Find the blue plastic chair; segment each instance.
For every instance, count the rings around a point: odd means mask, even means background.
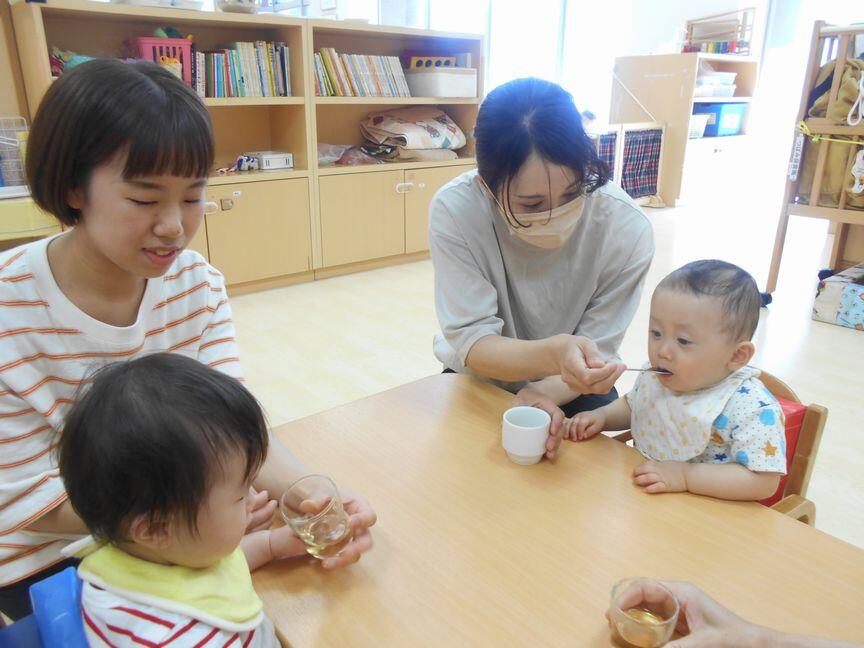
[[[88,645],[84,631],[81,613],[81,597],[82,583],[77,576],[76,568],[70,567],[32,585],[29,592],[34,613],[20,620],[8,627],[0,630],[0,648],[51,648],[55,647],[72,648],[87,648]]]

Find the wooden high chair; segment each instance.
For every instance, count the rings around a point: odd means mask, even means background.
[[[806,405],[796,439],[791,438],[789,420],[786,427],[787,441],[787,475],[781,482],[777,493],[772,500],[779,496],[780,500],[770,505],[773,509],[813,526],[815,525],[815,503],[805,498],[828,413],[826,408],[817,404]],[[762,371],[760,379],[768,390],[776,397],[781,404],[801,405],[801,401],[788,385],[767,372]]]
[[[760,378],[767,389],[777,398],[786,416],[787,474],[781,480],[777,491],[772,497],[760,502],[782,513],[812,526],[815,524],[815,503],[805,498],[827,416],[827,408],[817,404],[803,406],[800,400],[788,385],[769,373],[762,371]],[[623,442],[631,441],[632,437],[629,431],[612,437]]]

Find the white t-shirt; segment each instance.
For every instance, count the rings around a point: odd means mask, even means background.
[[[183,354],[242,379],[231,312],[222,275],[211,267],[197,252],[183,251],[163,277],[148,281],[135,324],[120,328],[95,320],[77,308],[60,290],[51,272],[47,256],[48,238],[0,254],[0,567],[0,586],[9,585],[63,560],[60,551],[70,538],[24,531],[25,527],[67,499],[55,459],[58,435],[81,382],[99,366],[164,351]]]
[[[610,182],[586,197],[582,215],[572,235],[559,250],[537,248],[510,233],[494,202],[483,192],[476,170],[461,175],[439,190],[430,206],[430,249],[435,271],[435,302],[441,331],[434,340],[434,353],[445,367],[459,372],[466,371],[465,360],[475,341],[492,334],[524,340],[542,339],[558,334],[581,334],[595,341],[606,358],[615,357],[626,330],[634,315],[654,250],[653,231],[648,219],[624,191]],[[514,392],[526,383],[497,383]]]

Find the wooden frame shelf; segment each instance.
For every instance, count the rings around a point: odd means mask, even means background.
[[[91,56],[119,56],[128,38],[151,35],[156,27],[171,25],[192,36],[199,51],[221,48],[226,42],[283,41],[290,47],[292,97],[209,97],[202,99],[210,114],[215,140],[215,168],[231,166],[243,151],[278,150],[293,154],[295,169],[214,174],[208,178],[208,197],[221,206],[218,212],[207,215],[196,248],[224,268],[229,285],[243,284],[243,291],[316,278],[337,270],[344,273],[346,258],[359,270],[369,264],[398,263],[425,254],[426,210],[437,188],[475,164],[473,130],[483,92],[483,36],[477,35],[293,18],[270,14],[241,14],[180,10],[77,0],[10,1],[23,85],[31,118],[52,81],[49,54],[52,45]],[[331,46],[341,53],[398,56],[409,49],[448,54],[470,53],[478,72],[477,98],[419,97],[315,97],[314,51]],[[465,132],[467,141],[456,160],[389,163],[378,165],[317,168],[317,144],[359,145],[363,142],[358,123],[371,112],[413,105],[439,105]],[[350,235],[351,224],[363,215],[377,215],[383,207],[390,210],[386,219],[364,229],[365,243]],[[350,184],[350,200],[343,206],[336,206]],[[322,205],[322,187],[326,184],[329,213]],[[406,196],[403,190],[408,185],[415,187]]]
[[[717,172],[728,172],[726,180],[734,182],[735,158],[746,156],[748,116],[758,80],[758,60],[749,56],[697,53],[683,53],[624,57],[616,58],[609,121],[622,124],[652,120],[665,124],[659,193],[665,205],[675,206],[678,200],[704,192],[706,178],[714,177],[714,187],[724,183],[717,180]],[[689,139],[690,124],[695,106],[708,103],[733,103],[746,105],[741,136]],[[708,63],[718,72],[735,72],[737,97],[696,97],[695,93],[703,62]],[[708,139],[715,141],[715,145],[705,144]]]
[[[793,215],[829,220],[835,228],[832,248],[828,268],[840,271],[864,261],[864,209],[850,208],[847,204],[849,196],[845,180],[837,198],[822,195],[830,142],[823,139],[803,147],[798,174],[794,180],[787,178],[784,197],[779,217],[765,292],[772,293],[776,289],[785,242],[789,217]],[[823,21],[815,21],[813,28],[808,63],[796,123],[803,121],[813,134],[828,137],[840,135],[848,137],[855,143],[864,139],[864,124],[849,127],[843,118],[836,121],[826,117],[809,117],[810,96],[823,65],[830,64],[833,68],[825,114],[831,114],[840,99],[840,87],[846,61],[856,56],[855,44],[856,38],[864,35],[864,25],[836,26],[828,25]],[[849,145],[844,175],[848,178],[858,147]],[[815,156],[815,163],[807,168],[806,164],[810,155]],[[804,189],[805,178],[810,188]],[[843,105],[841,112],[845,115],[846,109]]]
[[[311,174],[309,170],[289,169],[284,170],[264,171],[248,171],[236,172],[228,174],[213,174],[208,179],[208,185],[213,186],[242,183],[281,180],[299,178],[309,178]]]
[[[203,99],[204,104],[209,107],[227,107],[250,106],[265,106],[296,105],[301,106],[305,104],[305,98],[302,96],[291,96],[289,97],[208,97]]]
[[[388,105],[447,105],[478,104],[482,101],[479,97],[469,98],[442,98],[420,97],[394,97],[390,96],[372,97],[333,97],[315,96],[314,103],[320,105],[358,105],[362,104],[377,105],[383,104]]]
[[[353,166],[332,166],[320,167],[315,171],[318,176],[340,175],[354,173],[358,173],[381,172],[395,170],[406,170],[448,167],[457,166],[476,165],[476,160],[472,157],[467,158],[458,158],[454,160],[440,161],[424,161],[397,163],[391,163],[373,164]]]
[[[753,97],[736,97],[694,97],[693,102],[696,103],[749,103],[753,101]]]

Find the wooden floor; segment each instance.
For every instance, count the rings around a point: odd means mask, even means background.
[[[242,356],[251,389],[261,399],[274,425],[342,404],[441,371],[432,354],[432,338],[437,328],[433,302],[433,276],[431,262],[425,261],[238,297],[232,300]],[[810,320],[817,271],[824,265],[830,243],[826,222],[793,217],[774,305],[763,311],[756,339],[758,350],[755,363],[788,382],[805,402],[817,402],[829,408],[828,422],[808,495],[817,504],[817,527],[864,549],[864,404],[861,375],[864,368],[864,333]],[[620,352],[630,366],[646,361],[647,319],[650,291],[666,273],[695,258],[722,258],[746,267],[764,286],[777,214],[776,205],[752,201],[746,210],[710,196],[701,203],[671,209],[646,211],[655,228],[657,251],[637,315]],[[633,383],[629,376],[618,385],[625,390]]]

